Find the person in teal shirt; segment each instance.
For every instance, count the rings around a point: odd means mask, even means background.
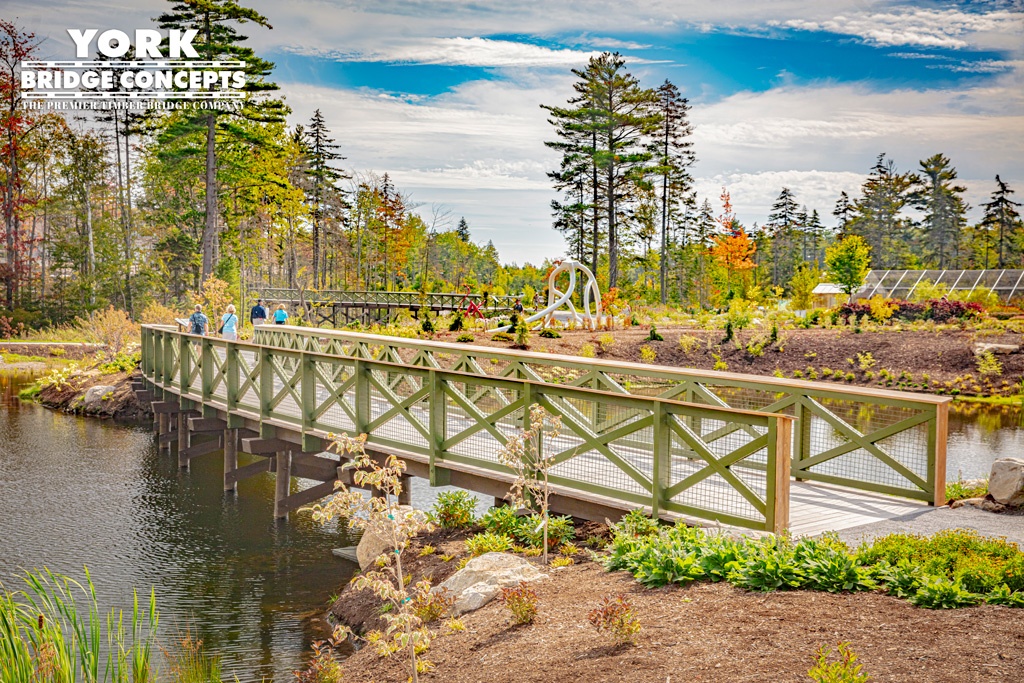
[[[225,314],[222,315],[221,333],[223,339],[237,341],[237,332],[238,318],[236,314],[234,305],[228,305]]]
[[[289,316],[285,308],[284,304],[279,304],[278,308],[273,315],[274,323],[280,325],[285,324]]]

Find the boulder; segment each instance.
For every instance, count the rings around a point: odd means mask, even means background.
[[[102,405],[103,397],[115,390],[115,386],[105,385],[96,385],[87,390],[83,399],[83,405],[85,410],[89,411],[97,409]]]
[[[530,582],[548,577],[534,565],[524,558],[504,553],[490,552],[470,560],[465,567],[454,574],[441,584],[432,588],[432,593],[446,590],[455,600],[452,611],[455,616],[479,609],[497,596],[501,588],[515,586],[523,582]]]
[[[371,566],[381,554],[390,549],[390,544],[371,530],[367,529],[363,534],[356,548],[356,556],[361,572]],[[426,521],[426,514],[406,505],[398,506],[399,510],[418,517],[424,522]]]
[[[989,493],[995,501],[1011,507],[1024,507],[1024,459],[1014,458],[1000,458],[995,461],[992,466],[989,479]]]
[[[994,354],[1010,354],[1018,352],[1020,349],[1020,345],[988,343],[976,343],[974,346],[974,354],[979,356],[987,352],[990,352]]]

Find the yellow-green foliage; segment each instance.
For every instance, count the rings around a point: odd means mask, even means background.
[[[686,354],[690,353],[699,345],[700,341],[698,338],[692,335],[682,334],[679,338],[678,343],[682,351]]]
[[[870,308],[870,317],[877,322],[886,322],[891,318],[899,306],[892,300],[880,295],[876,295],[867,301]]]
[[[1002,374],[1003,366],[991,351],[986,351],[977,357],[976,362],[979,374],[983,376],[998,376]]]
[[[723,361],[721,355],[716,353],[712,353],[712,356],[715,362],[713,368],[716,371],[727,371],[729,366],[727,362]]]
[[[863,371],[866,371],[873,367],[877,362],[870,352],[856,353],[859,368]]]
[[[601,351],[605,352],[615,343],[615,339],[613,335],[609,333],[606,333],[599,336],[597,340]]]
[[[582,345],[580,352],[580,356],[587,358],[596,358],[596,350],[593,344],[586,343]]]
[[[647,364],[654,363],[657,357],[656,351],[648,345],[645,345],[640,347],[640,353],[641,361]]]
[[[936,284],[929,279],[925,279],[918,283],[911,295],[910,300],[916,302],[922,302],[930,300],[939,299],[948,294],[948,286],[942,283]]]

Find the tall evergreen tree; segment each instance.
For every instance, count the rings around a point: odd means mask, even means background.
[[[853,205],[850,201],[848,194],[844,191],[842,191],[831,214],[837,219],[837,224],[836,231],[840,237],[845,236],[845,232],[848,224],[852,218],[854,211]]]
[[[967,205],[961,197],[966,188],[953,184],[958,174],[948,158],[941,154],[936,154],[920,162],[921,169],[912,197],[913,205],[924,213],[921,229],[920,251],[926,264],[943,269],[956,266],[959,258],[961,235],[964,228]]]
[[[466,243],[470,242],[471,235],[468,224],[464,217],[461,217],[456,229],[456,233],[460,240]]]
[[[351,177],[331,164],[346,158],[336,151],[339,147],[331,137],[320,109],[316,109],[305,134],[308,162],[306,173],[311,180],[310,195],[312,206],[313,229],[312,262],[314,287],[323,287],[326,268],[321,256],[324,250],[323,229],[324,218],[326,213],[325,204],[329,196],[337,196],[340,192],[337,183]]]
[[[855,202],[853,215],[846,227],[846,234],[860,235],[869,247],[872,267],[883,268],[913,267],[914,263],[913,253],[910,249],[912,222],[901,214],[909,200],[914,178],[910,173],[898,173],[894,164],[883,152],[878,158],[862,188],[862,196]]]
[[[779,285],[786,283],[790,280],[797,265],[802,259],[799,233],[801,225],[799,206],[792,191],[787,187],[783,187],[779,195],[773,204],[764,228],[772,244],[772,284]]]
[[[588,155],[594,177],[594,205],[602,204],[608,248],[609,287],[617,287],[619,274],[620,231],[629,202],[648,171],[652,154],[644,145],[646,138],[656,131],[661,117],[653,107],[658,98],[654,91],[641,88],[636,78],[625,70],[625,60],[617,53],[604,53],[591,58],[585,69],[572,71],[581,80],[573,87],[580,95],[569,103],[577,105],[571,108],[541,106],[551,113],[553,125],[565,133],[562,140],[548,146],[567,145],[566,151]],[[588,132],[591,145],[586,147]]]
[[[997,255],[996,268],[1005,268],[1009,263],[1020,265],[1020,257],[1023,246],[1024,231],[1017,208],[1022,204],[1009,198],[1015,192],[996,174],[997,189],[991,194],[991,201],[981,205],[985,211],[982,224],[992,235]]]
[[[181,115],[170,118],[170,123],[159,136],[162,143],[205,134],[204,142],[176,148],[175,154],[192,156],[205,153],[205,219],[201,242],[202,256],[201,278],[205,280],[213,271],[218,238],[218,188],[217,178],[218,156],[217,137],[255,144],[265,144],[267,140],[254,135],[252,127],[240,125],[241,120],[259,123],[280,122],[287,111],[282,101],[267,98],[268,93],[277,90],[277,85],[266,79],[274,65],[258,57],[252,49],[242,44],[248,39],[239,33],[233,24],[251,23],[270,29],[269,21],[256,11],[242,6],[231,0],[172,0],[172,9],[156,19],[161,29],[197,30],[198,34],[192,45],[202,60],[213,61],[241,60],[245,63],[246,83],[243,89],[246,95],[243,106],[237,111],[193,107],[180,110]]]
[[[694,203],[692,187],[694,181],[688,170],[696,161],[692,142],[689,138],[694,130],[688,119],[689,104],[674,84],[667,80],[657,90],[656,109],[662,119],[651,145],[656,165],[655,172],[661,185],[660,246],[660,299],[662,304],[667,303],[670,235],[670,225],[677,220],[685,204]]]

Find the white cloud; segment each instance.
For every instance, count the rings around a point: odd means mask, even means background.
[[[992,40],[1002,43],[1005,36],[1017,36],[1018,42],[1024,18],[1024,13],[1007,10],[1002,10],[985,13],[964,12],[956,9],[940,10],[936,9],[902,8],[884,12],[840,14],[825,20],[812,20],[800,18],[771,22],[772,24],[807,31],[822,31],[859,37],[876,45],[889,46],[912,45],[927,47],[960,49]]]
[[[487,67],[562,67],[582,65],[592,56],[599,53],[565,49],[553,49],[531,44],[474,37],[456,37],[409,40],[398,43],[353,50],[326,50],[296,45],[286,46],[289,51],[304,54],[312,54],[342,62],[375,62]]]

